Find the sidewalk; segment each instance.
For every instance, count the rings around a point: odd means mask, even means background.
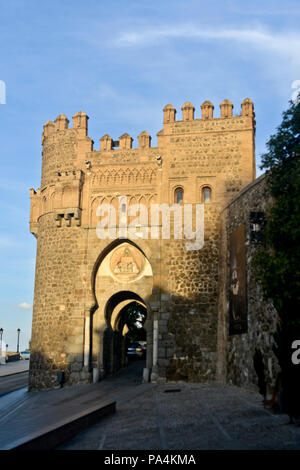
[[[288,424],[289,416],[273,414],[262,406],[262,398],[257,392],[232,386],[214,383],[204,384],[183,382],[162,384],[141,383],[142,363],[132,365],[115,378],[109,378],[100,383],[83,386],[70,387],[54,390],[28,393],[25,388],[7,395],[0,400],[0,449],[10,442],[35,431],[39,428],[51,425],[70,415],[86,409],[104,400],[116,400],[116,414],[102,418],[98,423],[83,431],[71,440],[61,445],[58,449],[83,450],[206,450],[284,450],[300,450],[300,427]]]
[[[22,372],[30,370],[29,369],[29,360],[18,360],[20,361],[16,361],[0,365],[0,377]]]
[[[121,398],[126,400],[131,399],[135,396],[141,394],[145,388],[152,388],[151,384],[141,384],[142,369],[138,371],[134,368],[129,370],[114,378],[109,378],[102,382],[94,384],[70,387],[54,390],[48,390],[37,392],[28,392],[26,388],[11,393],[0,398],[0,450],[12,442],[34,433],[40,429],[53,426],[57,423],[80,412],[87,410],[96,405],[104,400],[121,400]]]
[[[289,419],[287,415],[275,415],[263,407],[261,397],[258,393],[236,387],[213,383],[209,384],[187,383],[181,382],[156,385],[144,388],[143,393],[117,402],[117,410],[115,414],[104,419],[59,447],[62,450],[103,450],[111,452],[115,450],[159,450],[174,451],[197,450],[300,450],[300,427],[288,425]]]

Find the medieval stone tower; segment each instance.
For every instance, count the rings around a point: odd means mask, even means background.
[[[218,366],[218,319],[220,212],[240,190],[255,179],[255,151],[254,146],[255,126],[253,102],[246,98],[241,104],[241,114],[233,116],[233,104],[225,99],[220,106],[220,117],[213,117],[214,106],[208,101],[202,103],[202,118],[194,118],[194,107],[189,101],[182,106],[182,120],[176,120],[176,109],[171,105],[164,106],[163,115],[163,128],[157,135],[157,147],[151,147],[151,137],[145,130],[139,134],[137,148],[132,147],[133,138],[126,133],[115,140],[107,134],[100,139],[100,150],[93,150],[93,141],[88,135],[88,117],[82,110],[73,116],[73,126],[69,128],[69,120],[62,114],[45,124],[42,136],[43,152],[41,186],[37,191],[31,190],[30,230],[37,237],[37,250],[30,372],[30,389],[37,389],[57,386],[57,371],[64,371],[67,384],[84,383],[98,380],[124,366],[124,335],[126,331],[123,315],[124,307],[133,302],[138,302],[146,308],[147,356],[144,376],[154,380],[212,380],[216,378]],[[152,205],[165,203],[169,208],[175,203],[181,207],[190,203],[195,214],[197,204],[204,208],[204,244],[198,249],[187,249],[187,234],[181,239],[175,236],[173,223],[177,213],[171,210],[171,232],[169,237],[163,237],[161,232],[162,216],[156,223],[158,237],[149,236],[150,219],[139,213],[140,219],[129,215],[133,204],[141,204],[150,211]],[[97,210],[103,203],[115,208],[116,218],[106,213],[108,226],[115,238],[100,238],[96,227],[103,215]],[[129,221],[134,219],[133,230],[124,235],[118,231],[125,217]]]

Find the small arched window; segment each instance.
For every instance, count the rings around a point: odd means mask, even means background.
[[[119,196],[119,223],[126,223],[127,203],[127,197],[125,196]]]
[[[202,202],[205,203],[211,202],[211,188],[207,186],[202,188]]]
[[[174,202],[178,204],[182,203],[183,201],[183,188],[181,187],[179,187],[175,189],[174,196]]]

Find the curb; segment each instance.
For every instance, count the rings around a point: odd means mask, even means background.
[[[5,396],[11,393],[13,393],[20,390],[24,388],[26,388],[28,392],[28,386],[24,385],[26,386],[17,386],[17,388],[13,388],[8,391],[0,392],[0,399]]]
[[[9,373],[5,375],[0,375],[0,380],[3,377],[9,377],[7,376],[17,375],[23,373],[27,373],[25,372],[29,373],[29,368],[28,370],[24,370],[22,371]]]
[[[116,408],[116,401],[110,402],[105,401],[99,408],[99,405],[80,412],[72,416],[60,421],[54,425],[45,427],[40,430],[30,434],[2,447],[2,450],[52,450],[54,449],[64,442],[73,438],[77,434],[88,427],[98,422],[103,417],[115,412]]]

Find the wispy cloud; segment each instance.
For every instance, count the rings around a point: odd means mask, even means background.
[[[16,307],[20,309],[29,310],[33,309],[32,308],[32,305],[27,303],[28,302],[22,302],[16,305]]]
[[[187,25],[169,26],[163,26],[141,30],[122,32],[116,38],[114,42],[114,46],[146,46],[166,40],[179,39],[186,39],[202,41],[232,41],[241,44],[251,45],[262,51],[266,50],[274,52],[291,58],[300,64],[300,58],[299,54],[300,44],[300,34],[296,33],[276,34],[263,29],[225,29],[221,30],[215,29],[201,29],[192,24]]]

